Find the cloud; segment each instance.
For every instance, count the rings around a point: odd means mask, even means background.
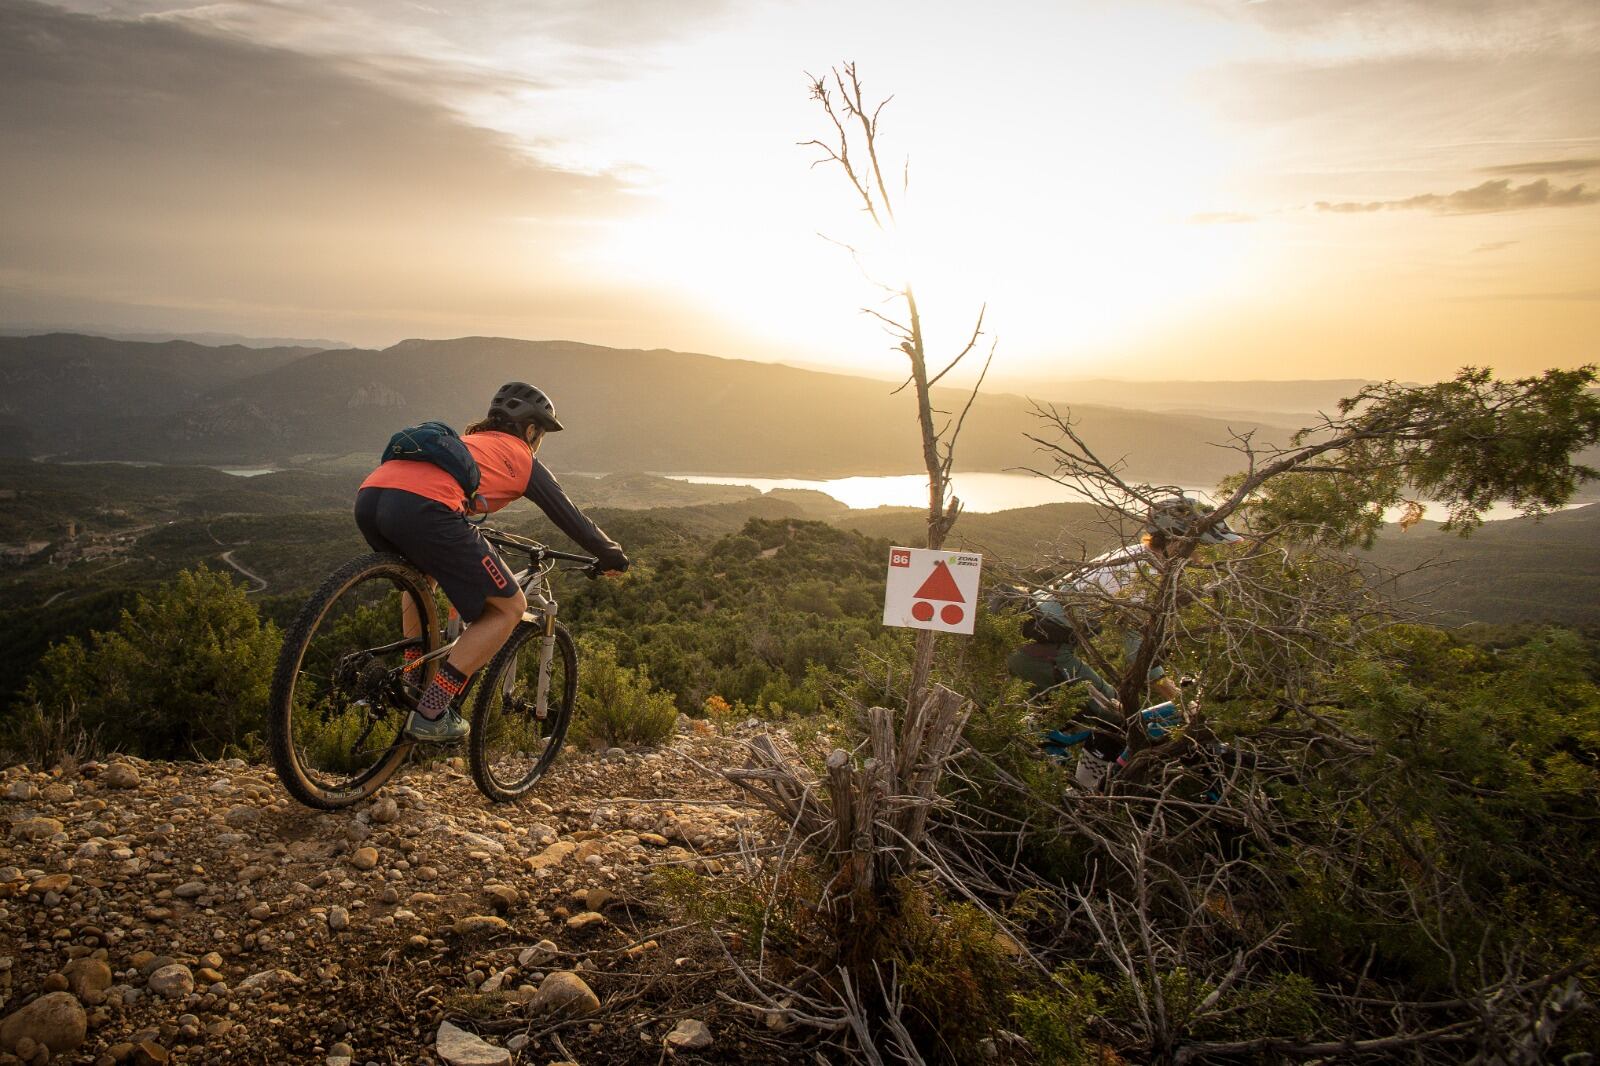
[[[1,285],[78,301],[240,309],[241,313],[370,316],[453,314],[467,320],[517,313],[556,322],[622,312],[618,291],[586,282],[569,267],[589,227],[625,217],[639,208],[639,196],[613,175],[577,173],[541,164],[506,136],[472,126],[443,106],[400,93],[337,61],[217,35],[171,19],[114,19],[71,13],[22,0],[0,2],[0,280]]]
[[[1513,240],[1508,240],[1504,241],[1488,242],[1479,245],[1473,249],[1473,253],[1490,253],[1506,249],[1521,242]]]
[[[1600,168],[1600,158],[1578,158],[1573,159],[1500,165],[1481,168],[1483,173],[1515,175],[1534,175],[1583,173]]]
[[[1478,186],[1446,194],[1423,194],[1398,200],[1355,202],[1334,202],[1320,201],[1315,205],[1318,211],[1343,214],[1366,213],[1387,210],[1428,210],[1442,214],[1472,214],[1502,212],[1534,208],[1579,206],[1600,203],[1600,191],[1590,192],[1583,183],[1566,188],[1553,187],[1547,179],[1541,179],[1516,187],[1510,179],[1484,181]]]
[[[1600,46],[1565,41],[1537,50],[1504,49],[1492,52],[1446,49],[1328,59],[1227,63],[1200,78],[1198,86],[1219,108],[1223,117],[1254,138],[1270,137],[1282,173],[1459,173],[1504,163],[1509,151],[1513,161],[1592,157],[1600,144]],[[1502,171],[1491,176],[1555,175],[1555,170]]]
[[[1189,224],[1201,225],[1253,223],[1257,220],[1255,215],[1237,212],[1200,212],[1189,216],[1186,220]]]
[[[1201,5],[1252,21],[1270,30],[1287,34],[1318,35],[1345,28],[1369,32],[1376,30],[1391,38],[1397,34],[1448,33],[1481,35],[1486,28],[1528,34],[1593,30],[1595,22],[1592,0],[1349,0],[1250,0],[1244,4],[1203,0]]]

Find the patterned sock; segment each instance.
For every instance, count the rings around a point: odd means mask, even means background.
[[[403,650],[403,666],[404,670],[408,671],[414,667],[423,654],[422,649],[414,647],[408,647]]]
[[[446,660],[441,666],[419,702],[418,711],[425,718],[431,721],[436,720],[444,714],[452,702],[466,687],[468,675],[462,673]]]

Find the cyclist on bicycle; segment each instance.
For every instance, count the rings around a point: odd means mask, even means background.
[[[1094,615],[1103,615],[1113,599],[1140,600],[1147,594],[1166,566],[1171,542],[1190,536],[1212,508],[1186,495],[1157,499],[1150,508],[1145,528],[1139,540],[1099,556],[1032,594],[1022,634],[1031,641],[1008,656],[1008,671],[1029,683],[1035,696],[1062,683],[1085,681],[1112,705],[1118,690],[1079,656],[1080,635],[1093,635],[1100,626]],[[1178,702],[1181,693],[1159,664],[1153,664],[1147,676],[1152,688],[1164,699]],[[1199,539],[1202,544],[1232,543],[1243,539],[1222,521],[1209,526]],[[1136,656],[1143,641],[1138,632],[1125,630],[1122,637],[1125,654],[1130,661]],[[1108,734],[1105,744],[1120,747],[1120,740]]]
[[[459,483],[442,467],[423,460],[384,461],[362,484],[356,496],[355,518],[362,535],[374,550],[401,554],[437,583],[467,627],[406,721],[405,736],[418,741],[449,742],[467,737],[470,725],[456,711],[455,698],[465,689],[468,678],[500,649],[521,618],[527,601],[507,566],[468,519]],[[468,426],[461,440],[479,465],[483,514],[498,511],[520,497],[534,501],[559,529],[598,559],[594,571],[612,575],[627,570],[629,561],[623,550],[569,500],[548,468],[534,457],[545,434],[563,429],[550,400],[540,389],[522,382],[508,382],[495,393],[485,418]],[[403,604],[405,635],[418,636],[421,623],[408,597]],[[408,661],[421,653],[408,650]]]

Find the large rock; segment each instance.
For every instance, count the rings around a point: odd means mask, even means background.
[[[92,1005],[102,1002],[105,994],[113,982],[113,974],[109,966],[103,959],[85,957],[69,961],[63,972],[69,984],[70,991],[81,1000]]]
[[[519,953],[517,961],[519,966],[525,969],[537,968],[555,959],[560,953],[559,946],[551,940],[545,939],[532,946],[525,948]]]
[[[441,1023],[436,1034],[435,1054],[449,1066],[510,1066],[512,1059],[510,1052],[504,1048],[493,1045],[473,1034],[461,1029],[446,1021]]]
[[[570,841],[557,841],[546,848],[539,854],[527,860],[526,863],[530,869],[536,871],[555,867],[564,862],[576,849],[576,844]]]
[[[485,935],[502,932],[508,930],[508,923],[502,918],[490,915],[471,915],[457,920],[452,927],[455,934],[461,936]]]
[[[7,785],[4,795],[7,800],[23,802],[34,799],[38,794],[38,790],[34,784],[24,779],[19,779],[11,782]]]
[[[258,972],[245,978],[238,987],[245,990],[262,989],[268,990],[286,986],[300,985],[304,983],[302,979],[290,971],[282,969],[272,969]]]
[[[108,787],[115,789],[131,789],[139,786],[141,779],[138,769],[129,763],[119,761],[109,765],[100,778],[100,782]]]
[[[15,1051],[17,1044],[25,1039],[49,1049],[54,1056],[75,1050],[87,1037],[87,1016],[79,1001],[70,992],[53,992],[39,997],[0,1021],[0,1047],[9,1052]]]
[[[63,823],[55,818],[39,816],[22,819],[13,823],[11,827],[11,835],[30,841],[43,839],[63,831]]]
[[[235,805],[227,811],[224,817],[225,824],[236,829],[245,828],[254,824],[260,820],[262,813],[253,807],[246,805]]]
[[[591,988],[576,974],[569,971],[557,971],[549,974],[544,978],[531,1002],[534,1011],[554,1011],[577,1016],[585,1016],[597,1012],[600,1008],[600,1001]]]
[[[147,986],[151,992],[168,999],[182,998],[195,990],[194,976],[186,965],[174,963],[156,970],[147,978]]]

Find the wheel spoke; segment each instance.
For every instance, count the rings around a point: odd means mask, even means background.
[[[537,715],[539,661],[543,634],[535,629],[518,630],[492,666],[474,708],[473,771],[481,789],[495,800],[515,799],[526,792],[546,770],[559,749],[568,719],[574,660],[569,638],[562,629],[550,662],[546,715]]]
[[[273,753],[281,778],[295,797],[315,807],[335,807],[361,799],[391,774],[406,750],[400,731],[406,710],[391,699],[404,648],[415,645],[431,651],[438,643],[438,633],[407,640],[402,624],[401,598],[421,586],[421,576],[391,557],[368,556],[335,573],[307,605],[288,635],[273,694]],[[434,615],[430,604],[425,613],[431,623]]]

